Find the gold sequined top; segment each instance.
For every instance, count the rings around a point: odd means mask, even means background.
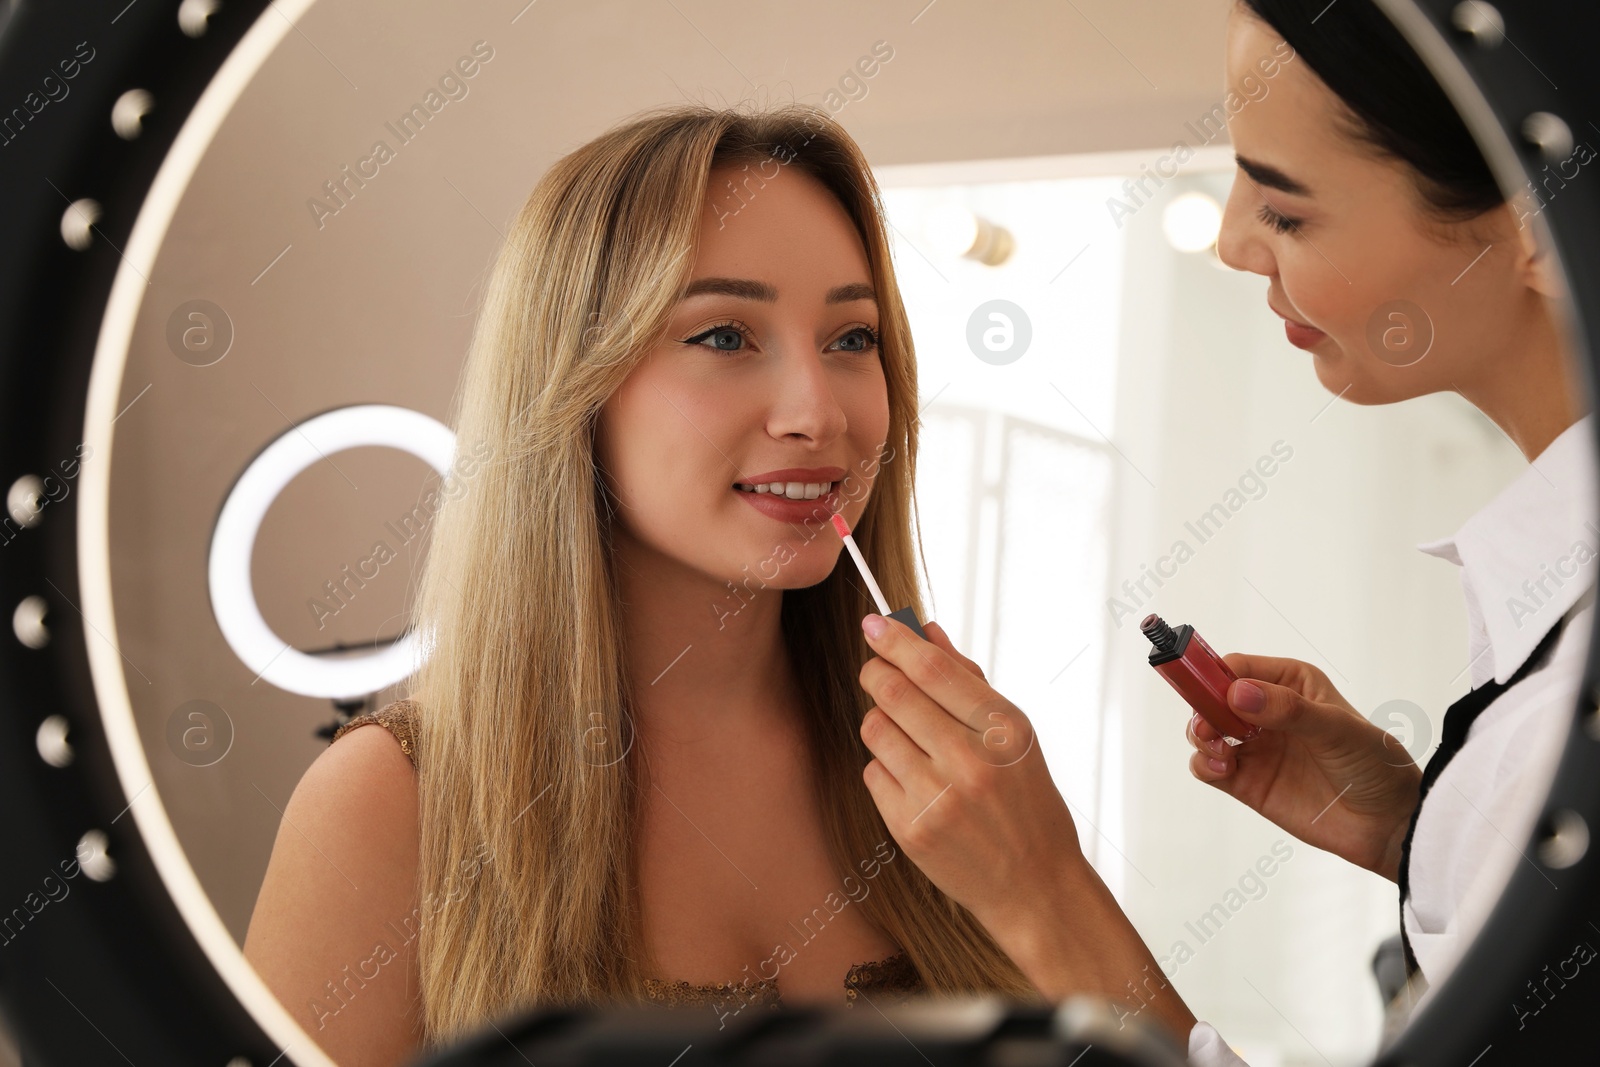
[[[740,1012],[746,1005],[776,1010],[782,1006],[777,977],[760,976],[748,984],[726,982],[700,985],[647,977],[644,981],[648,1001],[667,1007],[710,1006],[720,1014]],[[880,960],[854,964],[844,978],[845,1005],[852,1008],[860,996],[881,1007],[881,1002],[897,1003],[926,990],[908,955],[902,951]],[[334,731],[330,744],[351,730],[370,724],[381,725],[392,733],[415,767],[415,720],[418,708],[414,701],[403,698],[375,712],[357,715]]]
[[[416,761],[414,739],[414,724],[417,707],[413,700],[398,700],[375,712],[362,714],[354,717],[339,727],[332,736],[330,743],[336,741],[346,733],[361,726],[372,724],[384,726],[395,736],[405,754],[415,767]]]
[[[668,1007],[712,1007],[719,1015],[736,1014],[747,1006],[776,1010],[782,1006],[777,977],[770,979],[762,976],[746,985],[726,982],[709,985],[692,985],[686,982],[645,978],[647,1000]],[[902,951],[881,960],[855,964],[849,969],[844,980],[845,1005],[853,1008],[860,996],[876,1006],[899,1003],[926,990],[909,957]]]

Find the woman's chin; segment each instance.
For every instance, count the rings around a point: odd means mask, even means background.
[[[817,545],[798,537],[789,537],[759,545],[753,545],[748,553],[741,553],[736,567],[737,575],[732,580],[735,585],[748,584],[756,588],[764,587],[776,591],[784,589],[802,588],[820,583],[832,572],[834,560]]]

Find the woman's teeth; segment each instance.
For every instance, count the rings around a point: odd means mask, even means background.
[[[831,491],[835,483],[772,482],[759,484],[735,483],[735,489],[740,491],[783,496],[792,500],[815,499]]]

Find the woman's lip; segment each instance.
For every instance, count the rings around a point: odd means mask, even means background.
[[[836,483],[834,488],[813,499],[792,500],[769,493],[762,494],[735,489],[731,490],[764,515],[785,523],[801,522],[814,517],[826,522],[831,515],[838,511],[841,500]]]
[[[836,482],[843,478],[846,472],[843,467],[823,467],[821,468],[788,468],[766,472],[757,475],[740,477],[739,482],[746,484],[769,484],[775,482],[794,482],[811,483]]]

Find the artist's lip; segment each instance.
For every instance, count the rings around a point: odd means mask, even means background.
[[[1285,324],[1285,334],[1288,341],[1295,346],[1302,349],[1309,349],[1326,339],[1327,335],[1318,329],[1300,324],[1286,319]]]
[[[1286,339],[1295,346],[1307,350],[1326,338],[1326,334],[1319,329],[1297,320],[1279,310],[1269,299],[1268,303],[1271,310],[1284,320]]]
[[[738,481],[745,484],[768,484],[776,482],[829,483],[840,481],[846,472],[845,468],[836,466],[813,468],[787,468],[741,477]]]

